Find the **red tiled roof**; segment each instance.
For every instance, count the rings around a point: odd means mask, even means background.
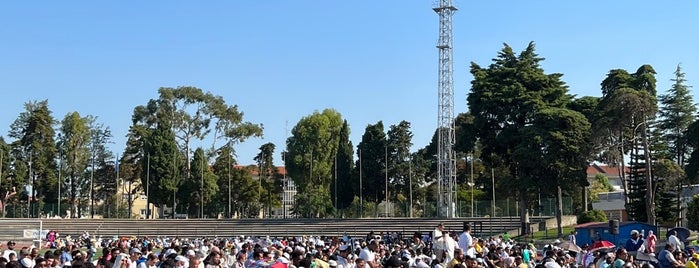
[[[254,165],[242,166],[244,165],[235,165],[234,168],[237,169],[245,169],[249,170],[251,175],[254,176],[259,176],[259,174],[258,167]],[[285,172],[287,172],[285,166],[277,166],[277,171],[282,175],[289,175]]]
[[[591,164],[587,168],[586,172],[589,177],[593,177],[598,174],[600,174],[604,175],[608,177],[619,177],[619,171],[618,167],[614,167],[606,165]],[[628,166],[625,166],[626,174],[630,173],[630,170]]]

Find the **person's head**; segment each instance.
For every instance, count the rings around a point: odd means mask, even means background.
[[[478,263],[476,259],[477,258],[475,258],[468,256],[465,258],[464,264],[465,264],[467,268],[474,268],[478,267]]]
[[[219,265],[221,262],[221,254],[218,252],[216,252],[212,251],[207,258],[209,260],[207,264],[212,265]]]
[[[299,267],[300,263],[303,258],[304,252],[299,250],[294,250],[290,255],[291,259],[290,261],[294,266]],[[307,268],[309,268],[308,266]]]
[[[639,232],[636,230],[632,230],[631,233],[631,238],[636,239],[639,237]]]
[[[42,268],[49,267],[48,263],[47,262],[44,258],[40,257],[39,257],[35,259],[35,268]]]
[[[605,262],[608,264],[612,264],[614,260],[615,259],[611,256],[607,255],[605,259]]]
[[[440,222],[437,227],[440,231],[443,231],[444,229],[444,224]]]
[[[454,251],[454,258],[460,261],[463,261],[464,257],[464,253],[462,249],[460,248],[455,248]]]
[[[111,252],[112,258],[116,259],[121,253],[121,251],[118,247],[114,247],[113,249],[112,247],[110,254]]]
[[[31,251],[29,255],[32,259],[36,259],[39,255],[39,250],[38,248],[34,248],[32,249],[31,250]]]
[[[361,258],[357,258],[355,262],[357,268],[361,268],[365,267],[366,263],[366,260],[365,260]]]
[[[520,256],[516,256],[514,259],[516,265],[519,265],[523,263],[523,258]]]
[[[129,251],[131,260],[134,261],[138,260],[142,255],[142,254],[141,250],[135,247]]]
[[[16,243],[13,241],[11,240],[7,242],[7,246],[9,248],[7,249],[14,250]]]
[[[672,252],[674,251],[674,248],[672,244],[668,243],[669,244],[666,244],[664,248],[669,251]]]
[[[465,224],[464,227],[464,232],[470,232],[471,230],[471,226],[469,224]]]
[[[618,259],[622,259],[623,260],[627,259],[628,255],[626,249],[620,248],[616,251],[616,255]]]
[[[157,255],[153,253],[149,253],[146,260],[146,264],[148,267],[155,266],[156,266],[158,262],[158,255]]]
[[[649,236],[654,234],[655,233],[651,230],[649,230],[648,233]]]

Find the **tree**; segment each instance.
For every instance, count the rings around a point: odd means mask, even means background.
[[[218,150],[216,144],[221,138],[226,140],[225,146],[231,147],[234,143],[242,142],[250,137],[261,137],[263,126],[243,121],[243,113],[239,111],[235,105],[230,106],[226,104],[223,98],[194,87],[178,87],[176,88],[159,88],[159,98],[149,100],[146,105],[135,106],[132,118],[132,126],[129,131],[127,145],[124,155],[127,167],[133,167],[132,174],[140,174],[144,186],[147,169],[138,170],[138,166],[144,167],[148,153],[144,149],[146,140],[152,135],[160,123],[166,121],[175,137],[174,141],[177,146],[176,150],[183,156],[177,160],[184,165],[183,173],[185,178],[190,178],[191,168],[190,157],[191,149],[190,142],[197,139],[204,140],[210,137],[213,141],[209,155],[215,154]],[[173,189],[173,196],[177,190]],[[212,130],[214,134],[209,136]]]
[[[105,146],[111,142],[112,135],[109,127],[97,122],[96,117],[88,116],[88,121],[90,132],[90,139],[88,143],[90,158],[90,169],[89,200],[91,201],[90,208],[90,214],[94,219],[95,210],[94,205],[98,197],[96,194],[96,188],[99,184],[95,183],[101,180],[94,175],[100,175],[99,169],[107,169],[108,167],[107,159],[111,159],[113,155],[111,151]],[[130,203],[129,208],[134,207]]]
[[[680,165],[672,160],[666,159],[659,159],[654,165],[653,169],[656,183],[654,184],[655,189],[649,189],[653,191],[658,195],[658,200],[656,205],[658,221],[666,226],[675,226],[676,223],[681,220],[679,215],[682,211],[681,204],[681,195],[683,182],[686,177],[684,170]]]
[[[631,154],[631,170],[637,172],[631,176],[632,182],[622,182],[629,207],[636,207],[636,211],[630,211],[630,215],[636,213],[641,217],[635,220],[645,219],[642,215],[647,212],[647,221],[651,224],[655,224],[654,191],[645,191],[645,189],[653,189],[652,162],[649,139],[651,122],[657,109],[655,82],[655,72],[650,65],[642,65],[635,73],[631,74],[621,69],[611,70],[601,85],[603,94],[599,107],[601,116],[597,123],[597,133],[604,133],[610,138],[606,139],[607,148],[613,148],[617,151],[613,155],[620,165],[620,177],[625,180],[623,155],[630,150],[634,150]],[[641,183],[645,181],[645,187]]]
[[[76,112],[72,112],[67,114],[61,122],[61,126],[60,130],[61,136],[59,143],[63,149],[63,155],[67,168],[68,185],[70,208],[70,216],[79,218],[78,207],[78,198],[86,193],[80,191],[80,185],[90,184],[84,180],[83,175],[88,166],[90,158],[90,150],[89,145],[91,138],[91,133],[89,127],[89,117],[82,117]]]
[[[578,218],[577,224],[582,224],[590,222],[607,222],[607,218],[605,213],[603,212],[605,211],[597,210],[590,210],[583,212]]]
[[[410,148],[413,144],[412,141],[413,135],[410,129],[410,123],[406,121],[402,121],[395,125],[391,125],[387,133],[387,145],[388,161],[387,165],[389,182],[389,193],[393,193],[393,198],[391,198],[389,194],[389,199],[397,200],[400,193],[404,198],[410,195],[411,164],[410,161]]]
[[[520,132],[523,138],[521,143],[516,148],[514,155],[519,159],[529,159],[521,163],[519,168],[535,172],[528,175],[534,175],[543,181],[539,185],[554,186],[557,202],[556,214],[559,237],[562,234],[562,196],[563,188],[571,189],[580,186],[587,186],[586,171],[588,157],[590,153],[590,124],[582,114],[565,108],[547,108],[539,111],[534,117],[530,125],[526,126]]]
[[[666,94],[659,96],[661,106],[658,114],[660,118],[658,128],[663,131],[662,139],[669,143],[669,149],[673,160],[681,166],[685,166],[688,156],[689,148],[684,134],[694,119],[697,110],[689,90],[689,86],[686,85],[685,73],[681,71],[681,66],[678,64],[674,74],[673,84]]]
[[[354,154],[353,146],[349,136],[350,132],[349,126],[346,120],[343,120],[343,124],[340,133],[338,144],[338,150],[335,158],[334,167],[334,179],[331,187],[332,195],[337,198],[336,209],[341,210],[348,208],[358,193],[353,190],[357,187],[353,187],[354,183],[352,173],[354,166],[354,162],[353,158]]]
[[[291,136],[287,140],[287,151],[285,159],[285,165],[288,173],[293,180],[298,190],[295,213],[308,217],[323,217],[333,209],[329,188],[333,174],[332,168],[338,147],[340,134],[343,122],[341,115],[336,110],[326,109],[321,112],[316,112],[301,119],[292,129]]]
[[[188,200],[188,214],[192,216],[202,217],[205,215],[214,216],[213,211],[205,211],[204,207],[206,207],[212,201],[214,196],[219,189],[217,183],[218,177],[209,169],[208,160],[204,151],[202,148],[197,148],[191,161],[192,173],[190,178],[184,180],[184,183],[179,192],[179,193],[183,198],[180,200]]]
[[[268,208],[267,213],[267,217],[271,216],[272,204],[272,200],[278,201],[279,197],[279,193],[281,192],[280,182],[276,182],[278,176],[278,171],[273,162],[275,146],[273,143],[266,143],[259,148],[260,152],[253,158],[257,163],[259,177],[261,189],[259,190],[264,190],[264,194],[260,191],[260,197],[264,196],[263,200],[260,200],[260,203],[266,203]]]
[[[37,205],[38,200],[55,200],[57,196],[56,178],[54,172],[56,169],[56,164],[54,160],[56,159],[55,132],[53,128],[55,121],[48,106],[48,100],[34,101],[25,103],[25,109],[11,125],[8,137],[17,139],[12,143],[15,169],[15,180],[17,189],[22,189],[26,182],[31,186],[31,193],[28,193],[30,197],[34,197],[31,201],[31,217],[37,217],[39,209]]]
[[[512,191],[513,195],[519,195],[520,202],[522,229],[523,233],[528,233],[527,224],[529,220],[530,197],[528,193],[537,191],[528,191],[534,187],[531,174],[536,170],[525,170],[520,168],[520,164],[532,160],[519,158],[511,152],[522,142],[524,137],[520,130],[530,124],[536,114],[543,109],[552,108],[564,108],[572,98],[567,92],[567,88],[561,80],[561,74],[545,74],[539,64],[543,59],[535,53],[534,43],[530,43],[519,55],[515,55],[511,47],[506,44],[488,68],[483,68],[475,63],[471,63],[471,73],[474,77],[471,83],[471,91],[468,97],[469,111],[474,117],[473,125],[477,131],[476,136],[482,145],[482,155],[485,162],[491,166],[504,165],[509,171],[506,178],[505,174],[499,179],[514,183],[516,187]]]
[[[367,126],[360,142],[357,147],[358,151],[361,151],[361,159],[363,185],[362,189],[364,199],[370,202],[380,203],[384,199],[385,195],[386,156],[387,144],[386,136],[384,129],[383,122],[380,121],[375,124],[371,124]],[[356,166],[361,165],[358,162]]]
[[[184,162],[179,153],[175,139],[174,134],[168,121],[163,118],[157,125],[151,134],[146,137],[143,150],[150,157],[150,161],[140,161],[144,165],[143,172],[150,172],[150,183],[151,193],[149,197],[156,206],[169,204],[173,204],[173,212],[171,216],[174,218],[175,214],[176,204],[175,195],[183,179],[179,174]],[[142,175],[141,178],[144,179],[148,176]],[[144,180],[142,183],[147,184]]]
[[[699,230],[699,195],[694,195],[690,203],[688,205],[687,211],[688,228],[695,231]]]

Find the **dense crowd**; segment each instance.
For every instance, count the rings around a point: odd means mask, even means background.
[[[9,241],[0,258],[0,268],[239,268],[564,268],[588,268],[687,267],[696,268],[699,254],[687,255],[670,243],[659,255],[660,261],[653,259],[655,252],[649,252],[650,260],[637,260],[624,248],[583,246],[576,250],[575,235],[569,236],[570,241],[558,242],[545,246],[539,255],[533,244],[516,243],[505,234],[497,237],[475,238],[471,236],[471,229],[467,224],[462,232],[447,232],[441,223],[432,233],[416,233],[406,236],[399,233],[369,234],[365,237],[358,238],[345,235],[336,237],[314,236],[276,238],[264,237],[197,238],[193,239],[184,238],[142,237],[115,237],[111,239],[93,238],[86,232],[75,240],[69,237],[63,238],[54,230],[47,237],[45,246],[51,249],[41,254],[38,248],[26,247],[15,252],[15,242]],[[644,244],[643,238],[638,238],[631,242]]]

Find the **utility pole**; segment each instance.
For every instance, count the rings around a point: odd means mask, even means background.
[[[362,174],[362,164],[361,149],[359,149],[359,173],[360,183],[360,187],[359,192],[360,190],[360,218],[363,218],[363,193]]]
[[[146,212],[146,219],[150,219],[151,218],[150,205],[149,196],[150,176],[150,155],[148,152],[147,157],[147,171],[146,190],[146,203],[147,207]]]
[[[387,218],[389,214],[388,209],[389,192],[388,191],[388,156],[387,145],[385,145],[385,204],[384,209],[385,211],[385,215]]]
[[[94,157],[94,152],[93,150],[91,160],[91,164],[90,185],[90,210],[91,218],[95,219],[94,218],[94,172],[95,168]]]
[[[204,218],[204,174],[205,162],[205,158],[206,157],[202,156],[201,176],[200,195],[200,218]]]
[[[470,217],[474,217],[474,187],[475,183],[474,178],[474,166],[475,162],[474,153],[471,153],[470,162],[470,176],[471,204],[471,210]]]
[[[119,160],[119,154],[116,154],[115,162],[116,178],[116,192],[117,196],[116,201],[116,218],[119,218],[120,216],[119,209],[122,197],[122,193],[120,193],[119,188],[119,164],[118,166]]]

